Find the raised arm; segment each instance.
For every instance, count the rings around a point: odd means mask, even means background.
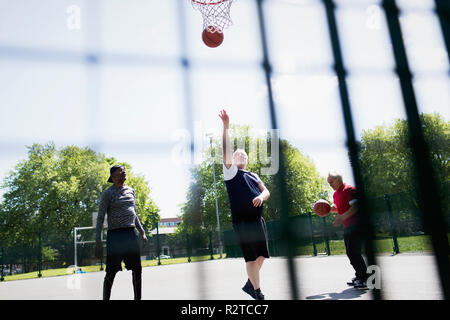
[[[223,142],[222,140],[223,148],[223,160],[226,167],[228,169],[231,167],[232,163],[232,155],[230,141],[228,130],[229,130],[229,117],[225,110],[221,110],[219,114],[219,116],[222,120],[223,124]]]

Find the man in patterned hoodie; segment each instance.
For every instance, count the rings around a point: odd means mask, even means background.
[[[108,228],[107,235],[107,245],[106,274],[104,279],[103,292],[103,300],[109,300],[114,279],[117,272],[122,270],[121,264],[124,260],[125,266],[128,270],[132,270],[132,278],[135,300],[141,300],[142,282],[142,269],[140,257],[140,249],[139,240],[135,230],[136,228],[141,235],[145,245],[147,241],[146,234],[136,213],[136,200],[135,191],[124,184],[127,177],[125,167],[120,165],[115,165],[110,170],[110,177],[108,181],[114,184],[104,191],[101,196],[96,228],[96,256],[99,258],[103,256],[103,251],[101,239],[101,234],[105,215],[107,215]]]

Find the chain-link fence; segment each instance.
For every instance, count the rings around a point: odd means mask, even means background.
[[[433,251],[432,244],[423,227],[422,216],[415,200],[413,191],[406,191],[369,199],[375,236],[375,249],[377,253],[391,253]],[[41,276],[43,270],[63,268],[76,264],[78,267],[91,266],[96,270],[103,270],[104,260],[97,260],[94,254],[93,231],[78,234],[77,259],[75,263],[75,242],[53,242],[41,236],[37,244],[29,247],[11,248],[5,247],[1,249],[0,261],[2,277],[18,274],[35,272],[37,277]],[[162,265],[170,263],[180,263],[220,258],[220,251],[218,233],[213,231],[200,229],[196,232],[179,234],[175,233],[165,233],[163,229],[155,229],[149,233],[147,245],[141,245],[141,258],[150,265]],[[335,213],[325,217],[320,217],[312,213],[289,217],[289,226],[294,236],[292,245],[295,249],[295,256],[313,256],[322,255],[345,254],[345,249],[342,227],[335,227],[333,224]],[[275,257],[287,255],[287,249],[283,241],[283,232],[281,220],[266,221],[268,236],[268,244],[270,255]],[[242,252],[233,229],[222,232],[223,252],[222,258],[235,258],[242,257]],[[443,185],[444,202],[448,208],[449,198],[448,188],[449,183]],[[447,225],[450,225],[450,215],[447,210]]]

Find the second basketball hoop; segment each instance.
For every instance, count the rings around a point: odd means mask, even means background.
[[[209,47],[218,47],[223,41],[224,37],[223,30],[231,25],[232,21],[230,15],[230,9],[231,5],[234,0],[191,0],[193,7],[201,12],[203,20],[203,27],[202,38],[205,44]]]

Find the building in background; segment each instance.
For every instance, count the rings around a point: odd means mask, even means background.
[[[150,240],[149,252],[150,258],[157,257],[157,234],[159,234],[160,255],[164,256],[168,256],[172,257],[186,254],[186,248],[182,248],[178,249],[173,245],[171,245],[169,241],[168,236],[175,233],[179,224],[183,221],[181,217],[176,217],[174,218],[161,218],[158,227],[158,231],[156,228],[151,231],[152,236]]]

